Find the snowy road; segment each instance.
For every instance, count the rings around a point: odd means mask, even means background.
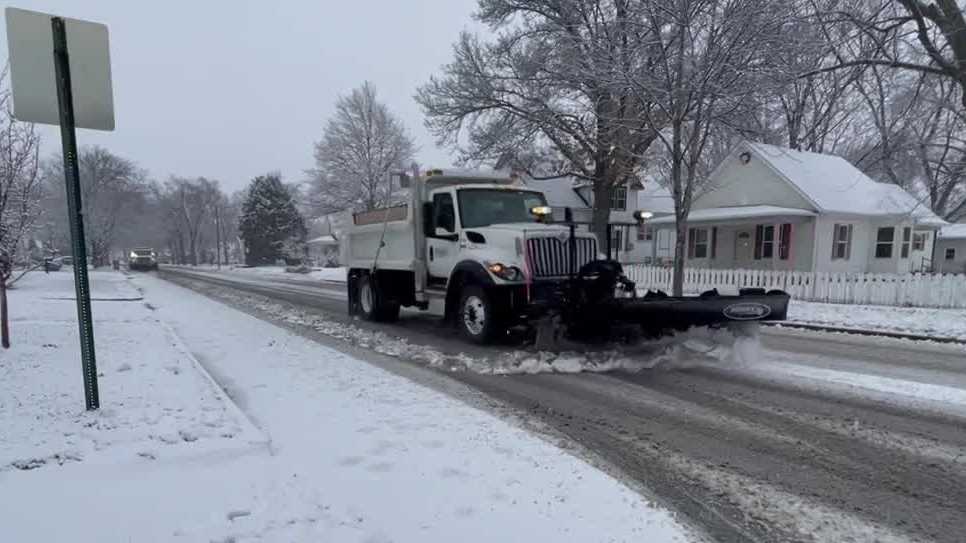
[[[616,469],[618,474],[651,490],[720,541],[961,541],[966,529],[966,383],[966,352],[963,348],[807,332],[771,330],[764,333],[761,361],[749,366],[702,364],[673,371],[646,370],[636,373],[494,376],[467,371],[449,373],[452,377],[528,415],[550,434],[569,438],[592,458]],[[278,319],[287,312],[338,323],[349,323],[340,286],[317,286],[233,275],[166,270],[161,275],[224,300],[313,337],[308,319]],[[475,348],[452,338],[436,319],[413,315],[390,328],[352,322],[362,329],[374,328],[446,354],[494,361],[504,357],[514,347]],[[340,341],[317,333],[318,339],[339,348]]]

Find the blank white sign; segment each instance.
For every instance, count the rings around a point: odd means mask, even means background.
[[[6,12],[7,33],[14,115],[20,121],[59,125],[60,121],[54,69],[51,15],[43,13],[7,7]],[[77,127],[112,131],[115,127],[109,50],[108,29],[102,24],[64,18],[71,76],[75,122]]]

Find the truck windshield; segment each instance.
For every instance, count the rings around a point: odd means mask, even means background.
[[[495,189],[464,189],[458,191],[458,198],[461,220],[463,228],[472,228],[498,224],[526,222],[534,222],[535,218],[530,212],[531,208],[547,205],[542,193],[530,191]]]

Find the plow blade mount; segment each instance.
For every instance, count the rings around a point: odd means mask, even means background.
[[[646,327],[683,330],[695,326],[708,326],[738,322],[761,321],[780,321],[786,319],[790,297],[786,292],[774,290],[766,293],[763,289],[743,289],[739,295],[720,295],[715,291],[709,291],[697,296],[672,297],[660,292],[650,292],[643,297],[637,298],[613,299],[612,304],[612,318],[619,321],[639,323]]]

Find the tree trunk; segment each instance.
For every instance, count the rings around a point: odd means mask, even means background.
[[[672,123],[671,181],[673,198],[675,207],[675,221],[677,236],[675,246],[675,255],[673,263],[672,296],[683,296],[683,283],[687,241],[687,209],[686,188],[683,183],[682,174],[682,165],[684,158],[682,136],[683,120],[675,119]]]
[[[684,274],[687,252],[687,237],[688,229],[686,220],[676,220],[676,230],[675,255],[673,263],[672,286],[672,296],[683,296],[683,286]]]
[[[10,349],[9,325],[8,320],[7,297],[6,278],[0,275],[0,343],[4,349]]]
[[[594,198],[592,214],[592,228],[593,232],[597,237],[599,244],[598,251],[602,253],[608,248],[607,228],[610,221],[610,204],[613,188],[610,183],[604,180],[597,180],[593,187]]]

